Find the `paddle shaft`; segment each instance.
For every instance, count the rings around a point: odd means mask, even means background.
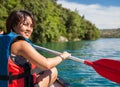
[[[60,55],[61,53],[57,51],[56,51],[46,48],[40,46],[34,45],[34,48],[38,50],[42,50],[43,51],[48,52],[55,55]],[[78,57],[71,56],[67,58],[73,60],[75,60],[73,61],[84,63],[85,60],[77,58]]]

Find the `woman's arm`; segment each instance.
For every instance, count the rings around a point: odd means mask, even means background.
[[[47,70],[52,68],[56,66],[57,65],[62,62],[62,60],[64,59],[59,56],[57,56],[53,58],[46,58],[43,56],[38,52],[27,42],[23,40],[20,40],[12,44],[11,49],[11,53],[13,54],[22,56],[28,60],[32,63],[35,64],[35,65],[43,70]],[[70,57],[70,54],[66,52],[65,52],[63,54],[62,52],[62,56],[64,57],[65,60],[69,55]]]

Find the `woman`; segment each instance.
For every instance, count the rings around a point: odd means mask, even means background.
[[[9,34],[3,35],[1,37],[1,41],[3,41],[4,42],[0,42],[2,47],[0,49],[4,49],[1,51],[5,56],[3,56],[0,52],[0,58],[5,57],[6,59],[6,55],[4,52],[5,51],[7,47],[8,56],[7,54],[8,60],[8,69],[7,73],[4,69],[0,70],[0,84],[4,84],[0,86],[1,87],[7,87],[8,84],[9,87],[35,87],[33,86],[37,83],[40,87],[48,87],[55,82],[58,73],[56,68],[55,67],[68,57],[72,55],[64,51],[61,55],[59,55],[53,58],[46,58],[36,51],[29,40],[28,40],[30,37],[34,29],[33,29],[35,26],[35,22],[33,16],[30,12],[22,10],[17,10],[19,11],[13,11],[9,16],[6,22],[7,33]],[[45,71],[38,75],[34,74],[32,76],[30,70],[34,68],[36,65],[40,70]],[[8,44],[3,48],[2,43]],[[2,71],[4,72],[5,71],[8,76],[5,75]],[[6,82],[7,84],[6,86],[4,86]],[[6,38],[7,38],[7,40],[3,39]],[[3,60],[3,59],[0,59],[0,61]],[[34,82],[33,83],[33,84],[30,83]],[[2,63],[1,61],[0,64]],[[4,74],[4,79],[3,77]],[[9,83],[7,83],[8,81]]]

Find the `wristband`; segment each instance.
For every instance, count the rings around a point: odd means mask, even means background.
[[[63,55],[59,55],[59,56],[63,61],[65,59]]]

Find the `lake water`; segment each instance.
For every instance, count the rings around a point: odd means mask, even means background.
[[[98,60],[104,58],[115,59],[120,60],[120,38],[103,38],[93,41],[83,41],[73,42],[55,43],[51,43],[41,44],[41,46],[54,50],[62,52],[64,51],[68,51],[69,52],[74,56],[81,59],[93,61]],[[117,84],[111,81],[104,78],[97,73],[95,71],[92,67],[86,65],[78,62],[76,62],[72,60],[65,60],[65,61],[58,65],[57,67],[59,72],[59,76],[63,78],[65,80],[70,83],[72,87],[120,87],[120,84]],[[45,57],[52,57],[53,55],[48,54],[50,53],[44,53],[42,54],[47,56]]]

